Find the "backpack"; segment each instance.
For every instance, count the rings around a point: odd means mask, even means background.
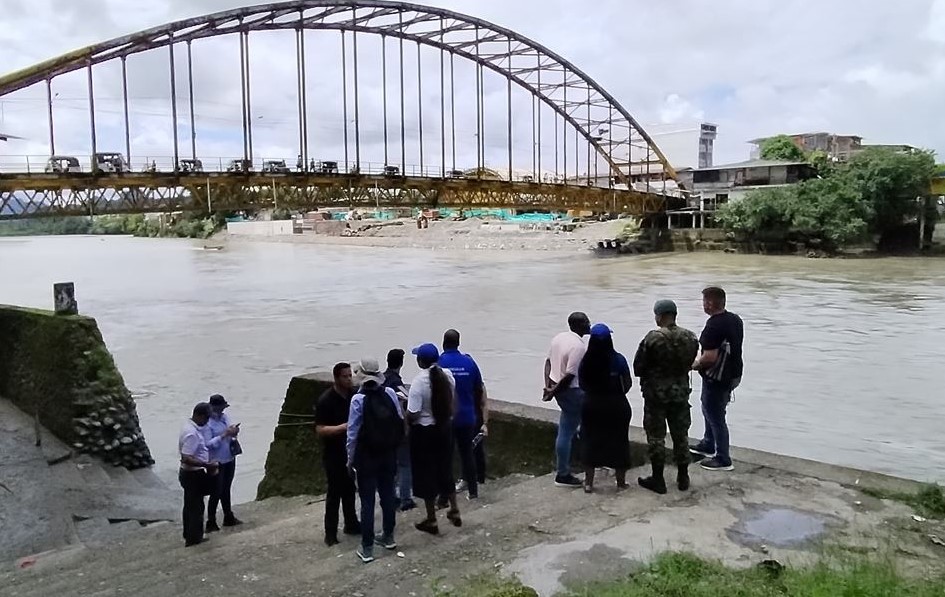
[[[358,439],[358,447],[373,455],[383,455],[394,451],[402,442],[405,434],[403,421],[399,415],[393,402],[382,386],[364,390],[363,411],[363,417]]]

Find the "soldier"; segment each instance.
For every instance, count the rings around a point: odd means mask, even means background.
[[[665,457],[665,440],[667,424],[673,441],[673,454],[677,467],[677,485],[680,491],[688,491],[690,484],[688,469],[690,458],[688,443],[688,433],[691,422],[689,398],[691,390],[689,376],[691,365],[699,350],[699,343],[693,332],[676,325],[677,307],[672,300],[658,300],[653,308],[658,328],[649,332],[642,341],[636,353],[633,364],[635,375],[639,377],[644,400],[644,428],[647,436],[648,452],[652,468],[652,476],[638,479],[639,486],[663,495],[667,492],[663,473]]]

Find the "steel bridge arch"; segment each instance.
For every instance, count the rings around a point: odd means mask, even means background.
[[[426,45],[466,58],[507,78],[531,93],[575,128],[608,164],[616,181],[629,185],[632,166],[658,164],[663,177],[676,180],[676,172],[652,139],[624,106],[579,68],[545,46],[509,29],[475,17],[449,10],[390,0],[292,0],[239,8],[173,22],[76,50],[0,77],[0,97],[66,73],[150,50],[204,38],[261,30],[335,30],[378,34]],[[634,160],[634,152],[643,152],[646,158]],[[550,75],[556,75],[560,80],[549,81]]]

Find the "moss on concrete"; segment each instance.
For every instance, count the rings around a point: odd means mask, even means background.
[[[314,432],[314,407],[318,397],[332,384],[330,375],[310,374],[294,377],[290,382],[267,457],[264,477],[257,489],[257,501],[276,496],[315,495],[324,493],[327,487],[322,465],[321,444]]]
[[[38,416],[40,422],[54,435],[78,452],[92,454],[112,464],[135,468],[154,464],[140,427],[134,401],[105,344],[95,319],[82,316],[59,316],[49,311],[0,305],[0,395],[16,404],[23,411]]]

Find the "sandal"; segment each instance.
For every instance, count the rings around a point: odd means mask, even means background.
[[[462,527],[462,522],[459,510],[449,510],[446,515],[447,519],[456,527]]]
[[[437,523],[434,521],[426,520],[419,522],[414,525],[417,530],[434,535],[438,535],[439,531]]]

